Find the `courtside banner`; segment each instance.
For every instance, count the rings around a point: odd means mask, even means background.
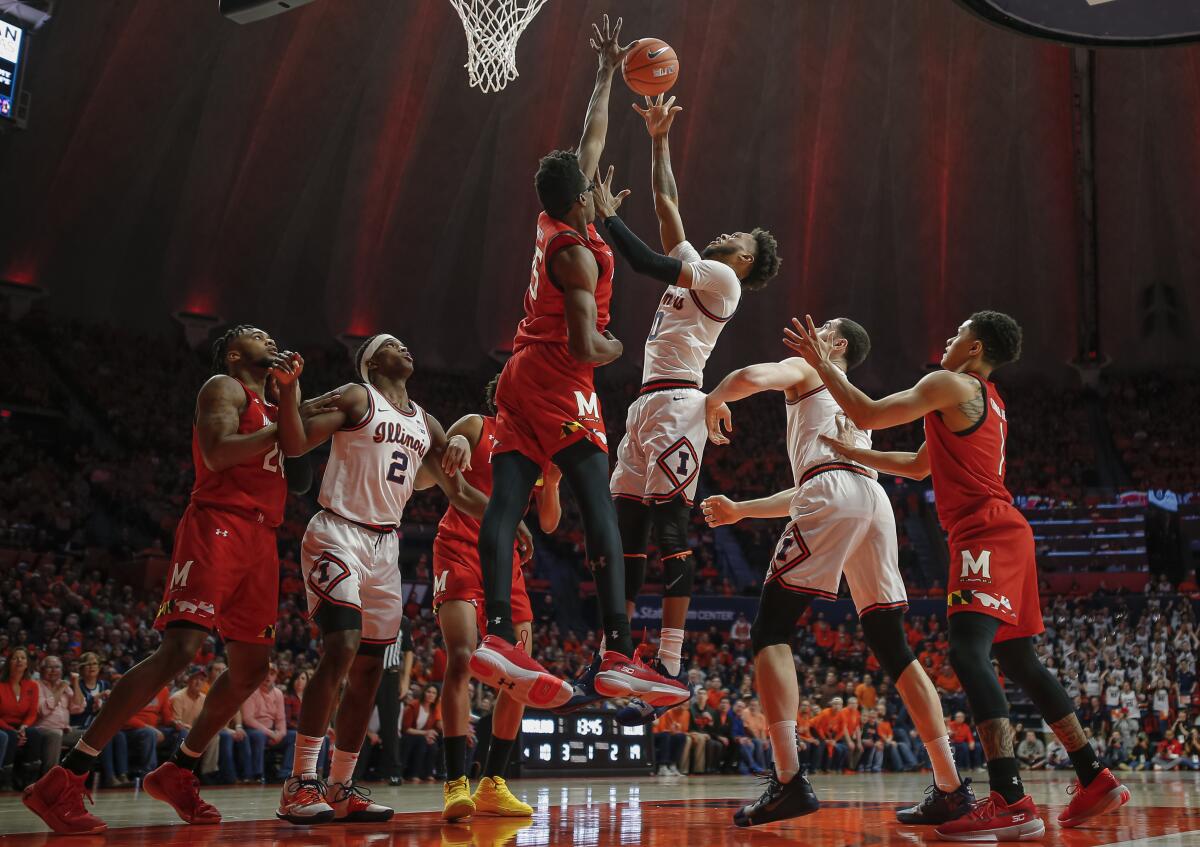
[[[992,22],[1021,33],[1063,42],[1093,46],[1148,46],[1200,41],[1200,0],[955,0],[961,5]]]

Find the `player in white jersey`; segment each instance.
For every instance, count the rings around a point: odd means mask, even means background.
[[[902,622],[908,599],[899,570],[895,522],[891,505],[873,470],[842,458],[832,444],[840,438],[869,449],[871,435],[855,428],[825,388],[817,372],[799,357],[778,362],[750,366],[731,373],[706,398],[708,435],[715,444],[729,443],[722,426],[732,433],[728,403],[766,390],[783,390],[787,407],[787,449],[793,472],[795,487],[763,499],[736,503],[723,496],[707,497],[701,506],[710,527],[732,524],[746,518],[790,518],[766,571],[758,613],[751,630],[757,690],[768,721],[777,770],[760,798],[735,812],[735,824],[749,826],[810,814],[820,806],[810,784],[800,770],[796,736],[799,689],[791,648],[797,622],[813,597],[835,599],[844,572],[869,647],[895,683],[929,752],[937,787],[919,806],[898,811],[897,816],[904,823],[941,823],[968,813],[974,797],[956,772],[937,692],[908,647]],[[817,331],[833,345],[833,359],[845,372],[863,362],[870,348],[869,336],[861,326],[848,319],[832,319]]]
[[[335,393],[336,410],[301,421],[295,402],[280,404],[280,441],[288,455],[299,455],[332,438],[332,448],[318,498],[322,510],[311,519],[302,542],[302,562],[310,616],[322,632],[322,655],[306,690],[299,720],[293,775],[285,783],[277,816],[294,823],[386,821],[394,811],[371,801],[353,782],[353,774],[381,677],[384,651],[398,637],[403,611],[397,530],[406,504],[414,489],[437,482],[456,508],[480,520],[488,499],[465,482],[447,451],[447,438],[440,424],[409,398],[406,384],[413,371],[413,358],[401,342],[389,334],[370,337],[358,350],[354,365],[363,382],[347,384]],[[329,786],[318,779],[316,763],[336,703],[338,712]],[[530,551],[528,532],[520,537],[525,551]],[[347,684],[339,705],[338,692]]]
[[[688,521],[696,490],[706,437],[702,385],[704,368],[722,330],[735,313],[743,292],[762,289],[777,272],[780,264],[775,237],[761,229],[718,236],[699,253],[686,239],[678,205],[678,192],[671,166],[667,132],[681,107],[660,97],[654,103],[647,97],[645,109],[633,106],[643,117],[652,142],[652,189],[664,255],[657,254],[640,241],[614,214],[621,198],[611,198],[610,178],[597,186],[597,212],[604,220],[610,243],[639,273],[667,284],[654,315],[646,342],[640,396],[630,407],[610,489],[615,499],[624,555],[627,611],[632,620],[635,600],[645,580],[647,549],[652,528],[663,565],[664,602],[659,656],[663,672],[672,677],[679,675],[684,627],[692,589],[694,562],[687,540]],[[640,719],[648,718],[653,710],[644,708]]]

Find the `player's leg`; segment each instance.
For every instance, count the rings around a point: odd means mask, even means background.
[[[533,813],[532,807],[515,797],[507,786],[504,776],[510,757],[515,746],[525,708],[522,703],[504,691],[498,694],[492,716],[492,735],[484,765],[481,780],[472,799],[479,814],[507,817],[530,817]],[[516,625],[519,642],[526,653],[531,651],[531,625],[529,620],[521,620]]]
[[[653,529],[663,566],[663,611],[659,650],[659,658],[668,675],[677,676],[680,670],[687,615],[694,581],[695,558],[688,544],[688,528],[691,512],[691,505],[681,493],[667,501],[655,503],[651,507]]]
[[[454,599],[441,602],[437,610],[437,620],[445,642],[446,666],[441,701],[444,736],[444,763],[446,774],[443,817],[452,821],[470,816],[475,811],[467,778],[467,737],[469,729],[470,705],[469,690],[470,672],[469,663],[478,643],[477,611],[475,606],[464,600]]]
[[[818,810],[819,802],[800,766],[796,732],[799,703],[799,686],[791,647],[797,621],[809,604],[808,595],[788,590],[777,579],[764,582],[758,613],[751,629],[751,641],[754,658],[756,690],[766,718],[775,762],[775,772],[759,799],[735,811],[734,822],[739,826],[751,826],[806,815]]]
[[[529,498],[541,471],[536,462],[517,452],[506,452],[492,455],[493,489],[480,527],[478,551],[483,577],[489,634],[516,645],[516,636],[512,621],[511,590],[511,562],[517,527],[528,507]]]
[[[636,599],[645,581],[647,561],[647,551],[651,529],[651,510],[650,506],[630,496],[618,495],[613,497],[622,546],[625,575],[626,614],[629,619],[633,619]]]

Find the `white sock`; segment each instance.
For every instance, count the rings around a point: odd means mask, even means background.
[[[79,752],[88,756],[97,757],[101,755],[101,751],[96,750],[88,745],[81,739],[76,744],[74,749],[78,750]]]
[[[954,762],[953,755],[948,739],[948,735],[942,735],[924,744],[932,766],[936,785],[942,792],[950,792],[955,790],[962,784]]]
[[[196,752],[191,749],[185,740],[180,746],[180,748],[183,754],[191,758],[199,758],[203,755],[203,751],[199,752]]]
[[[323,736],[313,737],[297,733],[295,743],[294,762],[292,776],[317,776],[317,763],[324,738]]]
[[[777,774],[780,782],[786,784],[800,771],[796,733],[797,729],[797,720],[773,722],[768,730],[774,756]]]
[[[681,649],[685,634],[683,629],[669,628],[662,628],[660,636],[660,642],[658,654],[660,660],[664,667],[672,677],[676,676],[680,673],[681,659]]]
[[[353,773],[360,753],[343,751],[335,746],[333,752],[330,770],[330,784],[346,784],[352,781]]]

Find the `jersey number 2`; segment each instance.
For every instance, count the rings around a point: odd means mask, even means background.
[[[406,478],[404,473],[408,467],[408,455],[400,451],[397,451],[392,454],[393,463],[390,465],[387,476],[388,481],[397,484],[404,485]]]

